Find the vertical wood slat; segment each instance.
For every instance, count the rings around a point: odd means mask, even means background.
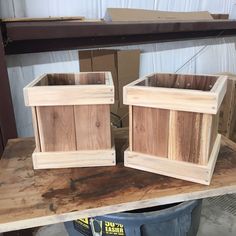
[[[37,107],[33,107],[31,108],[32,112],[32,120],[34,133],[35,139],[36,149],[34,149],[38,152],[42,151],[41,150],[40,140],[39,136],[38,123],[36,108]]]
[[[198,164],[203,165],[207,165],[208,162],[211,154],[212,149],[210,148],[210,144],[212,141],[212,131],[213,117],[215,116],[208,114],[201,114],[203,115],[202,119],[202,123],[200,141],[200,151],[198,159]],[[215,144],[215,140],[218,133],[218,129],[217,128],[213,145]],[[212,147],[213,149],[213,146]]]
[[[41,152],[50,151],[72,151],[76,150],[75,128],[74,121],[74,111],[73,106],[42,106],[36,108],[37,112],[38,125],[39,131],[39,135],[41,147]]]
[[[218,133],[219,116],[219,114],[220,112],[217,113],[217,114],[212,117],[211,135],[210,139],[211,139],[209,147],[210,151],[210,154],[213,149]]]
[[[107,149],[111,149],[111,138],[110,115],[110,105],[84,105],[82,106],[74,106],[75,125],[76,135],[77,150],[86,150]]]
[[[199,164],[207,164],[210,153],[211,130],[212,122],[212,115],[208,114],[188,112],[178,111],[171,110],[170,115],[170,119],[169,147],[169,151],[168,155],[171,160],[185,161],[194,163]]]
[[[169,124],[169,110],[160,109],[143,107],[133,106],[133,117],[132,121],[133,131],[133,140],[132,138],[133,146],[133,151],[147,154],[154,155],[161,157],[168,157],[168,146]]]
[[[133,107],[131,106],[129,106],[129,148],[131,152],[133,149]]]

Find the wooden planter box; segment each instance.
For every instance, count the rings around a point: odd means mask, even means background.
[[[129,149],[125,151],[125,166],[182,179],[203,184],[209,185],[219,151],[221,137],[218,133],[218,124],[219,108],[226,92],[226,87],[227,77],[223,76],[188,75],[166,74],[152,74],[152,75],[139,79],[131,83],[124,87],[124,103],[129,105],[129,120],[130,124],[129,133]]]
[[[90,73],[66,74],[46,74],[35,80],[24,88],[24,92],[25,104],[32,107],[32,113],[36,144],[36,149],[33,155],[33,164],[35,169],[74,167],[105,166],[115,165],[115,151],[111,141],[110,112],[110,104],[114,103],[114,89],[111,72],[88,72]]]

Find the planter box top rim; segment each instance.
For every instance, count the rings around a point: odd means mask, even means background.
[[[114,87],[111,72],[83,72],[81,73],[63,73],[45,74],[34,80],[30,83],[24,88],[24,97],[26,106],[48,106],[71,105],[114,104]]]
[[[139,79],[125,86],[123,95],[124,104],[128,105],[148,107],[183,111],[203,113],[216,114],[218,111],[226,92],[227,82],[227,76],[219,75],[194,75],[162,73],[155,73]]]

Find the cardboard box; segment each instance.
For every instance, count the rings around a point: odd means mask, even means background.
[[[104,49],[99,50],[93,50],[79,51],[79,56],[80,70],[81,72],[98,71],[111,71],[115,88],[115,103],[111,107],[111,112],[113,113],[122,119],[122,126],[127,128],[128,124],[128,106],[123,104],[123,87],[131,82],[135,80],[139,77],[140,51],[141,50],[122,50]],[[117,117],[113,117],[116,124],[119,119]]]
[[[151,10],[139,9],[119,8],[107,8],[107,10],[104,19],[107,21],[160,21],[179,21],[204,20],[213,20],[213,18],[210,13],[206,11],[190,12],[173,12],[163,11]]]

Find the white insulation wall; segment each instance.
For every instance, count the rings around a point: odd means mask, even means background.
[[[126,49],[139,48],[141,52],[140,76],[154,72],[160,72],[201,73],[208,74],[222,72],[227,72],[236,73],[236,52],[235,47],[236,37],[231,37],[227,38],[221,38],[174,42],[154,44],[119,47],[121,49]],[[118,7],[139,8],[155,10],[176,11],[196,11],[207,10],[212,13],[230,13],[233,4],[236,4],[236,0],[149,0],[145,1],[139,0],[39,0],[0,0],[0,17],[4,18],[9,17],[37,17],[60,16],[83,16],[94,19],[103,17],[107,7]],[[36,77],[43,73],[54,72],[79,72],[78,54],[76,49],[68,51],[15,55],[7,56],[8,71],[17,126],[19,136],[33,136],[31,113],[30,109],[24,106],[23,95],[22,89],[28,83]]]

